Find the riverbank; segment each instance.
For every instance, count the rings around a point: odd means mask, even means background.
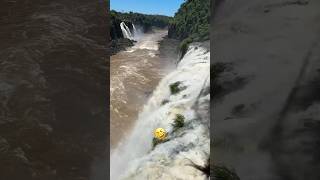
[[[117,39],[111,40],[111,42],[109,46],[110,54],[111,56],[116,54],[120,52],[121,51],[125,51],[128,47],[132,47],[134,45],[134,41],[126,38],[121,38]]]

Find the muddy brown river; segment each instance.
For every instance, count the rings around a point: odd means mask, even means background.
[[[138,116],[140,110],[142,110],[143,106],[163,76],[168,72],[169,72],[174,63],[165,58],[160,58],[159,47],[159,43],[167,34],[167,30],[154,30],[153,32],[141,35],[137,37],[137,41],[134,46],[129,48],[125,51],[122,51],[112,56],[111,55],[110,86],[110,117],[111,115],[110,124],[110,133],[111,149],[113,149],[124,139],[126,134],[129,134],[130,130]]]

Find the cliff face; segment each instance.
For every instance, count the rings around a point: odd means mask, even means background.
[[[121,22],[123,22],[127,25],[131,32],[133,29],[133,27],[132,22],[119,19],[118,17],[112,16],[111,17],[111,22],[110,20],[111,24],[110,31],[110,36],[112,40],[117,39],[124,38],[123,35],[120,25]]]
[[[115,17],[111,17],[110,26],[110,35],[111,39],[114,39],[123,38],[123,35],[120,27],[120,23],[123,21],[121,20],[120,19]]]
[[[106,55],[106,41],[108,33],[106,11],[100,8],[107,5],[96,2],[80,1],[52,1],[40,0],[34,1],[23,0],[19,1],[0,1],[0,36],[1,40],[0,47],[0,163],[1,179],[20,180],[39,179],[59,179],[64,180],[89,179],[98,168],[96,158],[105,159],[106,151],[108,104],[107,96],[108,82],[107,78],[108,72]]]
[[[109,45],[110,55],[116,54],[118,52],[124,50],[128,47],[133,46],[134,41],[131,40],[123,37],[123,34],[120,25],[121,22],[124,22],[130,30],[132,33],[133,31],[133,26],[131,22],[127,21],[120,20],[120,19],[114,16],[111,16],[110,27],[110,41]]]

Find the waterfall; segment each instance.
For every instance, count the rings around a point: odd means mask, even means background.
[[[124,22],[121,22],[120,25],[124,38],[130,39],[134,39],[133,38],[132,34],[130,30]]]
[[[137,34],[137,30],[133,22],[132,24],[134,33],[133,31],[133,35],[136,36]]]
[[[111,154],[110,161],[111,159],[111,180],[126,179],[134,180],[147,179],[207,179],[206,175],[197,169],[190,166],[191,162],[203,167],[207,162],[210,152],[209,123],[209,108],[210,96],[209,92],[210,84],[210,52],[199,44],[192,44],[185,55],[179,63],[175,70],[162,79],[140,114],[132,131],[120,145]],[[159,127],[166,129],[168,133],[168,141],[158,145],[152,150],[153,130]],[[175,132],[172,125],[178,113],[185,118],[184,127]],[[178,93],[172,93],[169,86],[178,82],[180,90]]]

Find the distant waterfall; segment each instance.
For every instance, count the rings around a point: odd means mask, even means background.
[[[130,30],[127,25],[123,22],[121,22],[120,25],[124,38],[131,39],[133,39],[133,36]]]
[[[133,29],[134,33],[133,31],[134,36],[137,35],[137,30],[134,24],[132,22]]]
[[[133,32],[131,32],[131,31],[128,27],[124,22],[121,22],[120,25],[122,32],[122,33],[125,39],[126,38],[132,40],[136,40],[139,33],[135,25],[132,23],[133,28]]]

